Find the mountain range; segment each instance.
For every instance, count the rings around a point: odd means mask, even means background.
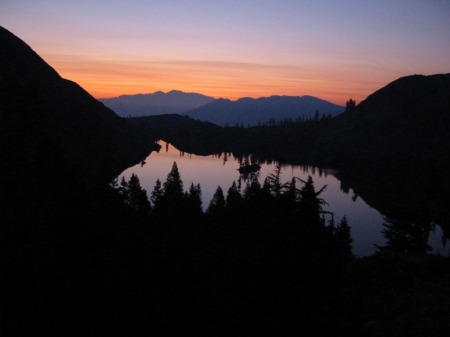
[[[272,96],[255,99],[251,98],[242,98],[236,101],[231,101],[227,99],[218,99],[198,108],[184,113],[185,115],[197,120],[206,121],[222,126],[231,125],[236,125],[253,126],[267,123],[271,121],[281,121],[287,119],[313,119],[318,112],[320,117],[324,115],[331,116],[335,116],[344,111],[344,107],[329,102],[312,96]]]
[[[148,94],[124,95],[117,97],[100,99],[101,102],[114,111],[120,116],[125,117],[135,117],[168,114],[180,114],[189,110],[195,109],[208,103],[214,100],[214,98],[196,93],[189,93],[173,90],[166,93],[159,91]]]
[[[228,99],[217,99],[197,93],[187,93],[174,90],[166,93],[160,91],[149,94],[125,95],[113,98],[100,99],[99,100],[122,117],[137,117],[167,114],[178,114],[185,115],[198,120],[211,122],[220,126],[231,125],[241,125],[250,126],[288,119],[314,119],[317,111],[320,115],[334,116],[344,111],[343,107],[312,96],[278,96],[264,97],[256,99],[247,97],[232,101]]]

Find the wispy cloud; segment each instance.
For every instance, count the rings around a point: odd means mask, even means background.
[[[126,94],[148,93],[160,90],[166,91],[175,89],[206,94],[215,97],[235,99],[242,97],[258,97],[274,95],[313,95],[342,105],[350,96],[360,101],[372,92],[395,78],[380,69],[375,73],[373,68],[364,70],[364,65],[336,64],[311,66],[285,65],[227,61],[171,60],[90,59],[89,57],[58,54],[43,55],[53,67],[64,77],[76,81],[97,98],[111,97]],[[366,75],[361,77],[365,70]]]

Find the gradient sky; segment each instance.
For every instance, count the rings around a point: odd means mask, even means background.
[[[63,76],[78,83],[96,98],[114,97],[123,94],[149,93],[174,89],[233,99],[246,96],[257,97],[275,95],[313,95],[342,105],[351,96],[359,102],[372,92],[400,77],[413,74],[450,73],[450,0],[308,1],[280,0],[276,1],[262,0],[167,0],[163,1],[137,0],[124,1],[108,0],[0,0],[0,24],[22,39]]]

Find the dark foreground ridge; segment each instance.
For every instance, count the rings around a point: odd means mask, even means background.
[[[234,183],[225,194],[219,190],[206,214],[201,211],[201,186],[184,187],[175,163],[165,182],[156,185],[148,200],[136,177],[113,188],[107,183],[125,167],[140,161],[154,148],[153,141],[157,134],[141,130],[118,117],[74,83],[63,79],[25,44],[6,30],[0,28],[0,49],[1,187],[0,255],[1,261],[0,335],[5,336],[176,336],[185,335],[208,336],[322,336],[326,335],[343,336],[446,336],[450,331],[447,320],[450,314],[449,285],[450,268],[447,258],[387,251],[363,260],[354,259],[350,253],[350,228],[342,220],[335,224],[323,218],[322,200],[312,181],[281,183],[276,171],[263,183],[251,177],[240,190]],[[178,130],[200,137],[202,128],[194,132],[179,126]],[[167,117],[165,132],[174,135]],[[331,122],[314,120],[311,125]],[[243,131],[239,129],[234,133],[237,138]]]
[[[79,179],[88,179],[92,177],[96,179],[106,178],[111,179],[127,167],[138,162],[154,148],[150,134],[140,132],[92,97],[76,83],[63,79],[26,44],[4,28],[0,27],[0,38],[2,45],[0,52],[0,97],[1,125],[2,167],[5,172],[10,174],[17,170],[23,170],[27,167],[34,167],[26,173],[34,175],[37,167],[52,166],[55,171],[72,170],[71,174],[77,174]]]

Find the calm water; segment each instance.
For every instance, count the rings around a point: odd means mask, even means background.
[[[129,168],[122,173],[120,177],[124,176],[127,180],[134,172],[139,177],[142,187],[146,189],[149,196],[154,187],[156,180],[159,179],[163,183],[171,169],[173,162],[176,161],[186,191],[192,183],[201,185],[202,191],[203,209],[207,208],[217,187],[221,186],[225,193],[234,181],[238,181],[240,175],[238,171],[239,163],[232,155],[225,160],[216,156],[200,156],[180,153],[178,149],[161,141],[162,148],[159,153],[153,152],[146,158],[144,167],[139,164]],[[358,256],[367,256],[375,252],[374,244],[383,245],[385,240],[381,233],[383,221],[383,215],[368,205],[359,197],[354,200],[351,189],[347,195],[341,189],[339,180],[333,175],[331,170],[320,170],[316,168],[307,168],[299,166],[282,166],[282,182],[290,181],[293,176],[306,180],[308,175],[312,176],[317,190],[326,185],[326,189],[321,196],[328,204],[323,208],[334,213],[337,223],[345,214],[352,228],[353,246],[353,253]],[[440,227],[430,234],[429,244],[443,255],[448,255],[449,248],[444,248],[440,241],[442,233]],[[275,164],[261,164],[260,179],[261,184],[267,175],[274,172]]]

